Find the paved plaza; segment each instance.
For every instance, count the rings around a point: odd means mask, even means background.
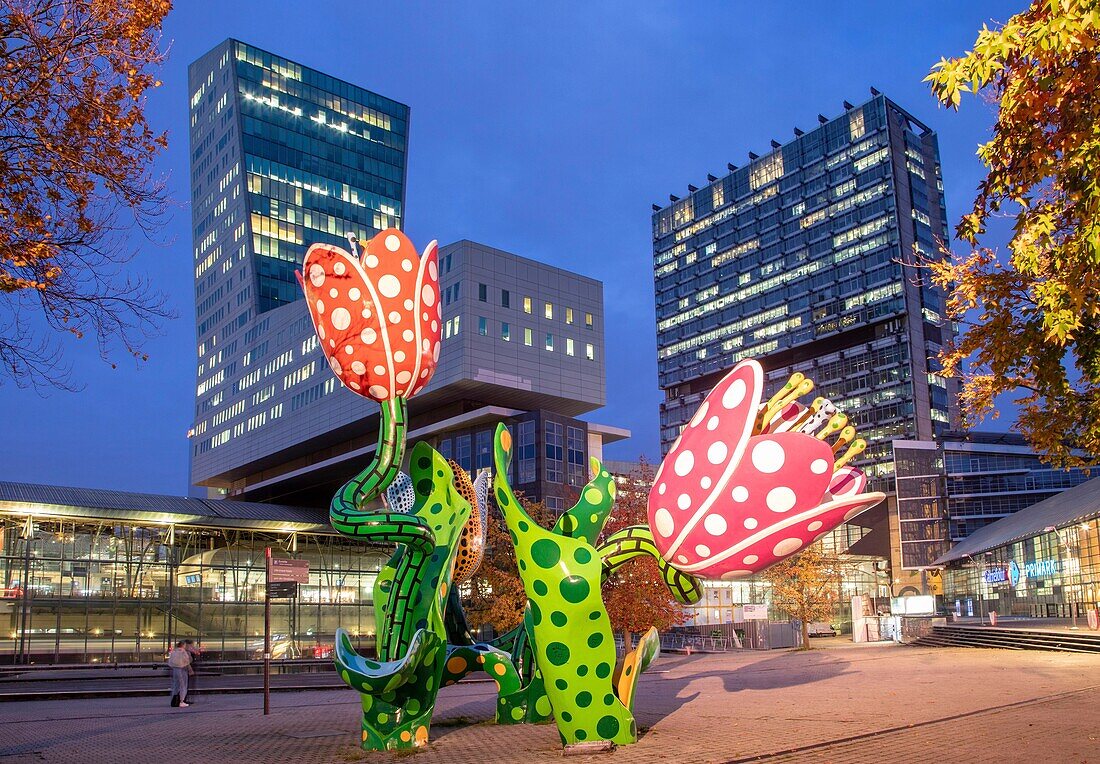
[[[639,743],[610,754],[572,757],[575,762],[862,762],[1100,762],[1100,656],[1050,652],[840,645],[815,651],[676,656],[660,659],[641,681],[636,711],[644,735]],[[410,756],[362,752],[358,747],[358,701],[355,692],[326,690],[274,694],[272,715],[262,717],[260,695],[199,695],[191,709],[169,709],[167,697],[0,703],[0,764],[28,762],[157,762],[308,763],[385,762]],[[554,725],[497,727],[492,721],[494,685],[479,681],[447,688],[441,694],[429,749],[414,756],[417,761],[455,764],[562,760]]]

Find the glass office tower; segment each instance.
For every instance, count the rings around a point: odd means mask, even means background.
[[[364,241],[386,227],[402,227],[409,111],[405,105],[236,40],[226,40],[189,66],[191,171],[197,341],[196,415],[191,433],[192,482],[213,487],[251,454],[276,451],[288,437],[274,431],[302,392],[315,398],[334,392],[335,381],[309,343],[316,342],[294,273],[311,243],[326,242],[347,246],[347,234]]]
[[[760,360],[766,370],[769,394],[797,370],[817,382],[816,395],[824,395],[849,415],[869,446],[860,464],[870,471],[873,487],[892,489],[892,439],[902,437],[928,439],[947,429],[956,418],[955,383],[942,377],[935,356],[954,329],[944,319],[944,296],[913,264],[917,258],[938,258],[948,238],[936,133],[876,91],[871,100],[832,119],[819,116],[819,126],[782,145],[772,140],[772,150],[721,177],[708,176],[708,184],[662,207],[654,204],[653,229],[659,384],[666,394],[660,410],[662,447],[666,452],[706,394],[735,363],[748,356]]]

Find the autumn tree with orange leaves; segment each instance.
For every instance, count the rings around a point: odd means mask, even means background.
[[[486,537],[486,550],[480,567],[462,593],[463,607],[469,626],[475,630],[485,625],[492,627],[497,634],[502,634],[519,625],[522,620],[527,599],[519,573],[513,544],[500,511],[492,503],[488,515]],[[529,516],[544,528],[552,528],[556,517],[544,504],[529,502],[519,496],[520,500]]]
[[[623,565],[603,586],[603,599],[615,631],[622,633],[627,652],[633,647],[633,635],[643,633],[653,626],[662,631],[685,622],[687,618],[683,605],[677,602],[668,589],[653,559],[648,557],[637,557]],[[601,536],[601,540],[626,527],[637,525],[648,525],[648,492],[654,481],[654,470],[643,458],[634,472],[618,483],[614,508]]]
[[[130,240],[133,230],[151,236],[167,208],[163,182],[152,174],[152,159],[166,144],[166,133],[154,131],[144,116],[144,94],[160,84],[155,74],[165,58],[159,47],[161,25],[172,4],[169,0],[5,0],[0,6],[0,221],[0,374],[20,385],[70,387],[68,370],[59,360],[58,333],[95,338],[101,356],[108,361],[118,347],[135,358],[145,359],[140,346],[169,314],[163,297],[142,280],[125,274],[125,266],[136,253]]]
[[[762,578],[771,585],[772,606],[800,621],[802,640],[802,650],[812,649],[809,632],[810,623],[829,619],[835,611],[839,597],[839,583],[843,575],[845,565],[839,557],[825,555],[821,544],[813,544],[798,554],[779,561],[763,571]]]
[[[1039,0],[998,28],[983,27],[969,52],[937,63],[927,78],[936,97],[947,107],[958,109],[965,93],[979,94],[999,106],[992,136],[977,152],[988,170],[972,207],[957,226],[957,236],[971,248],[968,254],[929,264],[935,281],[950,292],[946,317],[960,323],[964,332],[941,356],[945,373],[961,378],[961,404],[969,425],[996,414],[998,397],[1011,394],[1021,409],[1016,427],[1039,453],[1059,467],[1089,463],[1073,449],[1100,456],[1100,131],[1100,4],[1094,0]],[[998,215],[1014,220],[1008,251],[998,253],[980,244],[989,221]]]

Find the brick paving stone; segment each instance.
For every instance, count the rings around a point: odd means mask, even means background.
[[[576,764],[668,761],[688,764],[757,760],[784,762],[1037,761],[1100,762],[1095,750],[1100,722],[1100,656],[973,649],[921,649],[887,645],[794,652],[741,653],[662,658],[641,681],[635,709],[644,735],[638,744],[618,749],[613,755],[572,757]],[[347,690],[273,694],[271,716],[263,717],[259,695],[201,696],[191,709],[169,709],[166,697],[0,703],[0,764],[28,762],[206,763],[211,764],[389,762],[404,757],[358,749],[358,695]],[[429,748],[416,755],[416,761],[455,764],[561,761],[559,738],[553,725],[499,727],[492,723],[495,690],[490,683],[451,686],[441,692]]]

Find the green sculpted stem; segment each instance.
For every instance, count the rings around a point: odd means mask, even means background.
[[[362,694],[362,746],[369,749],[409,749],[427,745],[431,717],[447,660],[445,614],[451,586],[451,574],[462,530],[470,514],[470,505],[455,488],[450,465],[426,443],[417,443],[412,452],[409,467],[416,499],[411,513],[360,510],[355,504],[375,497],[397,465],[386,463],[404,450],[382,442],[375,463],[333,498],[333,525],[343,533],[372,542],[395,544],[395,552],[377,576],[373,595],[376,609],[378,661],[358,656],[345,630],[338,629],[335,662],[343,680]],[[404,438],[404,405],[401,401],[383,416],[383,432],[389,423]]]
[[[495,447],[495,496],[510,531],[529,604],[525,620],[563,744],[568,745],[586,741],[606,740],[625,745],[637,741],[637,725],[628,706],[618,696],[614,679],[616,656],[610,621],[601,597],[602,562],[592,544],[613,504],[615,487],[612,477],[604,470],[597,470],[595,478],[582,490],[582,506],[575,507],[556,533],[535,524],[516,499],[506,479],[513,445],[508,429],[499,424]],[[646,660],[632,663],[629,681],[631,685],[655,653],[655,640],[646,641]],[[564,534],[576,531],[577,538]]]
[[[346,484],[335,494],[330,505],[330,522],[334,529],[346,535],[353,536],[364,535],[364,520],[375,516],[373,512],[363,512],[363,507],[383,493],[399,472],[406,445],[407,427],[407,400],[399,396],[382,402],[378,442],[373,460],[364,470]]]

